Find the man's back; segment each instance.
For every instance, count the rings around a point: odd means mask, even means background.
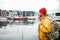
[[[46,18],[42,20],[41,25],[40,25],[40,29],[39,29],[40,31],[38,32],[39,33],[39,36],[41,39],[43,39],[43,40],[49,40],[48,37],[46,36],[46,33],[50,33],[51,32],[51,24],[50,24],[50,20]],[[45,37],[43,38],[43,37]],[[40,32],[40,33],[39,32]]]

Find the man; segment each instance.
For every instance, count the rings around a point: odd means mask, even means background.
[[[39,40],[50,40],[47,36],[46,34],[51,32],[52,30],[51,23],[51,19],[47,17],[47,12],[46,8],[42,8],[39,10],[39,14],[40,18],[38,19],[40,19],[40,23],[38,29],[38,36]]]

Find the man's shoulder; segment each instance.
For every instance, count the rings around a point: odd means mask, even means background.
[[[52,21],[52,18],[51,17],[47,17],[46,20]]]
[[[49,17],[46,17],[44,21],[42,22],[46,23],[47,22],[48,23],[52,21],[53,20]]]

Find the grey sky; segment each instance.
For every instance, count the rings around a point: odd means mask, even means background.
[[[15,10],[26,10],[26,11],[28,10],[31,11],[29,10],[36,11],[38,12],[39,9],[43,7],[45,7],[49,10],[58,9],[59,7],[59,0],[0,0],[0,9],[5,9],[9,10],[9,9],[13,10],[17,9]]]

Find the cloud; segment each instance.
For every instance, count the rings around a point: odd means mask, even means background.
[[[58,9],[59,7],[59,1],[57,0],[0,0],[0,9],[5,9],[9,10],[9,9],[13,10],[14,9],[21,10],[25,10],[28,11],[26,10],[38,11],[40,8],[45,7],[49,10]]]

